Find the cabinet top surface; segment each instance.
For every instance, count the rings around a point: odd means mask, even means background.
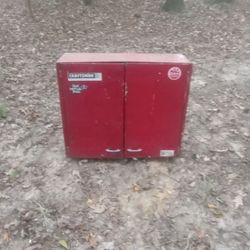
[[[190,62],[184,55],[180,54],[161,54],[139,53],[66,53],[61,56],[61,58],[56,62],[59,63],[113,63],[111,62],[120,63],[177,63],[190,64]]]

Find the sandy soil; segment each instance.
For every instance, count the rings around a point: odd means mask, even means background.
[[[246,0],[237,0],[232,4],[221,4],[209,5],[199,0],[188,0],[186,10],[180,14],[164,13],[159,6],[165,1],[135,0],[94,0],[93,6],[84,7],[80,1],[32,0],[35,21],[28,14],[23,0],[0,0],[0,104],[8,109],[7,118],[0,118],[0,250],[58,250],[64,248],[60,244],[67,244],[69,249],[78,250],[90,249],[105,250],[169,250],[173,249],[190,250],[250,250],[250,125],[249,101],[250,97],[250,2]],[[62,53],[75,52],[124,52],[129,51],[167,53],[183,53],[194,62],[194,73],[182,151],[182,155],[172,160],[75,161],[65,157],[55,71],[55,62]]]

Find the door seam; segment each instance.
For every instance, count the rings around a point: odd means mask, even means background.
[[[125,135],[126,131],[126,110],[127,94],[127,63],[124,63],[124,79],[123,94],[124,92],[123,97],[123,157],[125,157],[126,153],[126,133]]]

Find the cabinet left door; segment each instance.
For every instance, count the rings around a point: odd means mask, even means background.
[[[66,153],[69,157],[76,158],[119,158],[123,156],[124,108],[124,69],[124,65],[120,63],[85,63],[73,64],[57,63],[57,71],[60,97],[63,125]]]

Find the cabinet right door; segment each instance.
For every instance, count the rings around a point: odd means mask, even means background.
[[[191,64],[180,64],[136,63],[126,65],[125,117],[125,157],[172,157],[176,155],[180,149],[182,133],[184,125],[189,89],[190,78],[191,74]]]

